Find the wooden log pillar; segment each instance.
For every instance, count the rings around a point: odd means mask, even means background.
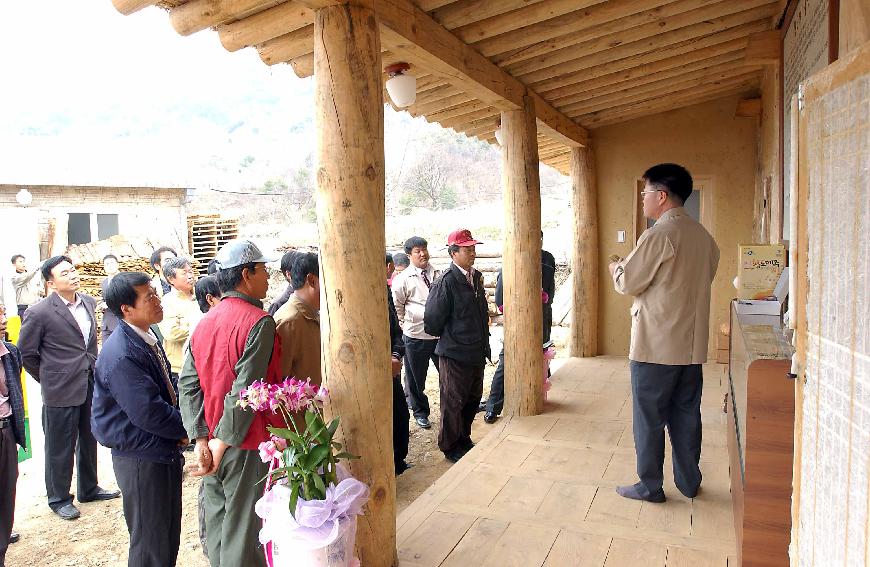
[[[531,97],[525,95],[523,109],[502,112],[501,121],[504,143],[502,150],[502,171],[503,193],[506,220],[503,273],[504,296],[505,414],[525,416],[541,414],[543,407],[542,303],[541,298],[541,208],[537,135],[534,102]]]
[[[572,148],[571,159],[571,172],[573,195],[574,225],[574,245],[572,261],[573,292],[572,305],[572,319],[570,339],[570,357],[592,357],[598,355],[598,286],[599,258],[597,204],[597,194],[593,151],[590,147]]]
[[[390,567],[398,565],[396,546],[395,478],[392,451],[392,392],[387,302],[383,259],[385,247],[385,195],[383,109],[379,28],[372,9],[346,4],[324,7],[315,12],[314,54],[318,168],[317,173],[317,211],[320,249],[321,289],[321,328],[323,384],[331,391],[327,413],[342,416],[339,433],[346,450],[363,458],[349,463],[352,474],[371,488],[371,495],[363,516],[358,516],[357,551],[362,565],[369,567]]]

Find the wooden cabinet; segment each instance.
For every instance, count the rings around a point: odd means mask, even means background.
[[[794,381],[788,377],[793,349],[783,337],[778,316],[737,315],[732,303],[731,314],[731,339],[729,363],[728,444],[730,458],[731,490],[739,557],[744,567],[789,565],[788,547],[790,539],[794,422]]]

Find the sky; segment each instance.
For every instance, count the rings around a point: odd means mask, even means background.
[[[229,54],[220,44],[217,33],[209,29],[184,38],[174,31],[164,10],[151,7],[126,17],[116,11],[110,0],[0,0],[0,183],[42,184],[159,185],[236,188],[255,185],[300,166],[314,150],[313,117],[313,79],[298,79],[288,65],[266,66],[252,48]],[[387,137],[394,136],[407,143],[418,132],[437,127],[387,109]],[[390,124],[403,125],[392,133]]]

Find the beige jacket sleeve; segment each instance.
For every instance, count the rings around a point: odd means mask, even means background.
[[[617,292],[624,295],[636,296],[641,294],[648,288],[655,278],[659,267],[665,262],[674,257],[675,252],[672,244],[665,234],[648,230],[642,234],[635,248],[616,268],[613,275],[614,287]]]

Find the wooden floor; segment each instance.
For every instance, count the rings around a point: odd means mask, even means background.
[[[543,416],[499,420],[494,426],[475,421],[475,427],[489,427],[493,431],[398,517],[398,548],[401,567],[508,567],[615,566],[644,567],[708,566],[734,567],[736,550],[730,502],[728,459],[720,382],[725,379],[724,366],[706,365],[702,410],[704,429],[701,467],[704,478],[700,494],[694,499],[684,498],[673,485],[668,447],[665,468],[665,490],[668,500],[660,505],[619,498],[614,487],[636,482],[631,420],[630,381],[626,358],[565,359],[552,377],[553,385]]]

